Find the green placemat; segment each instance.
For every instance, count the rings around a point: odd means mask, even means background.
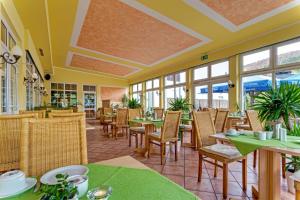
[[[300,149],[300,137],[292,136],[287,136],[287,142],[282,142],[278,140],[273,139],[269,140],[264,140],[264,141],[256,139],[253,134],[251,134],[246,135],[241,135],[237,137],[236,136],[232,137],[228,136],[229,137],[231,142],[235,145],[242,155],[246,155],[260,148],[265,147],[286,147],[294,149]]]
[[[159,199],[164,200],[187,200],[198,199],[195,195],[176,184],[154,171],[145,169],[134,169],[130,168],[118,167],[105,166],[94,164],[89,164],[88,167],[90,170],[88,175],[89,179],[89,189],[94,188],[101,185],[107,185],[111,186],[113,190],[112,195],[109,199],[112,200],[138,200],[142,199],[157,200]],[[35,200],[40,198],[40,193],[33,193],[33,189],[21,195],[17,196],[13,198],[8,198],[11,200]],[[88,198],[84,197],[80,199],[84,200]]]

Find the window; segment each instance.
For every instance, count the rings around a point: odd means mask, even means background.
[[[242,55],[242,71],[247,72],[245,71],[250,71],[262,69],[270,67],[270,49],[266,49],[268,50],[263,50],[252,53],[249,53]]]
[[[92,85],[83,85],[83,89],[84,103],[84,110],[86,114],[86,118],[95,118],[96,116],[96,101],[97,97],[96,92],[96,86]]]
[[[76,84],[62,83],[51,83],[51,105],[57,107],[67,107],[77,105],[77,86]]]
[[[18,77],[17,78],[18,70],[18,64],[10,64],[4,63],[6,64],[2,64],[1,71],[1,109],[0,111],[4,113],[13,113],[17,111],[18,109],[17,89],[18,81],[17,83]],[[7,25],[4,21],[1,21],[1,54],[4,52],[10,52],[10,51],[16,44],[15,40],[12,33]]]
[[[197,109],[206,107],[223,108],[229,108],[228,89],[228,84],[227,84],[229,77],[228,78],[229,70],[229,61],[225,60],[221,61],[209,63],[203,66],[199,66],[193,69],[193,81],[194,91],[193,95],[194,101],[194,108]]]
[[[242,71],[241,78],[241,89],[242,109],[248,109],[254,102],[254,97],[261,92],[266,91],[275,86],[275,85],[279,86],[282,82],[293,83],[300,83],[300,38],[293,40],[274,45],[267,48],[260,49],[249,52],[241,56]],[[276,52],[273,54],[270,52]]]
[[[137,83],[139,84],[134,84],[132,87],[133,95],[132,93],[132,98],[134,98],[140,101],[141,104],[142,102],[141,103],[142,88],[142,83]]]
[[[150,110],[154,107],[158,107],[160,106],[160,102],[159,83],[159,78],[155,79],[146,81],[146,110]]]
[[[185,98],[186,96],[186,85],[185,87],[186,81],[186,72],[184,71],[185,72],[181,72],[165,76],[165,90],[164,96],[165,108],[168,108],[169,106],[169,102],[171,101],[175,99],[173,98]]]

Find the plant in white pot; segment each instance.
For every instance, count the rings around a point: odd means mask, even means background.
[[[294,181],[296,180],[300,180],[300,157],[296,156],[290,156],[292,157],[287,157],[285,158],[289,161],[286,164],[286,172],[288,187],[288,191],[294,194],[295,194]]]

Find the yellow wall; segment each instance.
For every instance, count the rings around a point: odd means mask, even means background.
[[[96,85],[97,91],[97,108],[102,106],[101,105],[101,95],[99,91],[101,86],[118,87],[128,88],[129,85],[127,80],[103,76],[101,75],[94,74],[87,72],[78,71],[70,69],[59,67],[54,67],[54,74],[50,81],[45,81],[45,86],[49,94],[45,100],[48,104],[50,101],[51,82],[68,83],[76,83],[77,85],[77,95],[78,95],[77,99],[83,104],[83,85]],[[82,107],[79,107],[80,110],[82,110]]]

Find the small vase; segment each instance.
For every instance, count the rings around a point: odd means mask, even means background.
[[[299,170],[294,173],[287,171],[286,174],[287,179],[288,191],[293,194],[295,194],[294,182],[297,178],[297,180],[300,179],[300,170]]]

